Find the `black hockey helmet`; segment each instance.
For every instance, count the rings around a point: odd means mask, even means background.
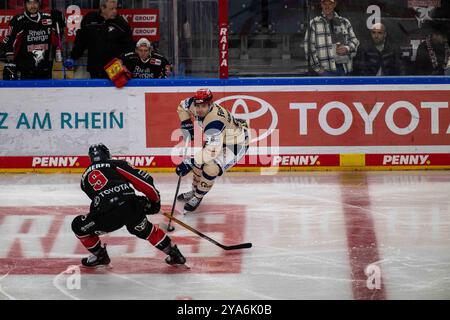
[[[112,159],[111,158],[110,152],[109,150],[103,143],[99,143],[99,144],[90,145],[88,154],[91,161],[92,162],[104,161]]]

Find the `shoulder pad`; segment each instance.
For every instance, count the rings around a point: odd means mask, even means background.
[[[126,160],[118,159],[112,159],[107,161],[110,162],[112,164],[120,166],[121,165],[129,165],[127,161]]]
[[[222,121],[218,120],[213,120],[206,125],[204,129],[205,134],[209,136],[210,135],[215,135],[219,134],[224,130],[225,126],[225,125]]]

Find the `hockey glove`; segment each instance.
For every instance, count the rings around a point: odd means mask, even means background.
[[[3,80],[17,80],[18,78],[17,70],[16,65],[15,63],[7,63],[4,65],[3,74]]]
[[[151,201],[147,201],[147,202],[144,206],[144,214],[147,215],[153,215],[159,213],[161,208],[161,204],[160,201],[156,202]]]
[[[72,59],[69,58],[64,61],[64,67],[69,70],[72,70],[73,69],[75,65],[75,61]]]
[[[143,213],[146,215],[152,215],[156,214],[160,211],[161,207],[161,205],[160,201],[155,202],[148,199],[147,197],[143,196],[138,196],[139,200],[141,203],[143,207]]]
[[[181,129],[184,137],[184,141],[193,141],[194,139],[194,127],[192,121],[189,119],[182,122],[181,123]]]
[[[190,159],[186,159],[176,167],[176,171],[177,175],[181,177],[187,175],[193,168],[194,163],[194,159],[192,158],[188,158]]]

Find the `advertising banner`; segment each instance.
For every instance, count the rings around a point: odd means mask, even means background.
[[[143,36],[151,41],[159,41],[160,36],[159,17],[159,9],[120,9],[119,12],[129,24],[132,30],[133,39],[136,41]],[[66,42],[74,42],[76,33],[80,26],[82,18],[87,12],[92,11],[91,9],[81,9],[75,5],[71,5],[66,10],[65,15],[66,19],[65,38]],[[15,15],[16,15],[24,11],[21,9],[17,9],[13,10],[0,10],[0,42],[9,34],[9,23]]]
[[[17,14],[21,12],[23,10],[0,10],[0,42],[4,40],[4,39],[10,32],[9,28],[9,24],[13,17]]]
[[[120,9],[119,13],[129,24],[132,30],[133,41],[134,39],[136,41],[142,37],[144,37],[152,41],[159,41],[160,36],[159,27],[159,9]],[[92,11],[91,9],[80,9],[78,6],[72,5],[66,9],[66,23],[67,27],[65,31],[66,39],[67,42],[74,42],[76,33],[80,26],[82,18],[87,12]]]
[[[278,129],[280,147],[321,146],[419,146],[448,145],[450,141],[450,100],[449,91],[424,91],[420,90],[408,91],[350,91],[309,92],[295,91],[275,91],[244,93],[237,91],[216,92],[214,97],[217,103],[228,109],[237,117],[249,120],[251,128],[259,134],[252,140],[263,141],[269,138],[271,133]],[[170,139],[173,129],[179,126],[177,117],[173,116],[175,106],[186,97],[186,93],[146,93],[147,147],[171,147]],[[162,117],[165,121],[161,122]]]
[[[234,167],[244,169],[270,168],[328,170],[343,167],[392,168],[441,168],[450,166],[450,89],[443,85],[388,85],[380,86],[276,86],[210,87],[214,95],[214,101],[229,110],[235,117],[247,120],[250,125],[250,147],[246,156]],[[181,160],[183,145],[177,108],[180,101],[193,95],[199,87],[181,86],[166,87],[148,86],[144,87],[127,87],[120,90],[112,87],[16,88],[1,88],[2,102],[0,109],[0,170],[9,171],[52,169],[82,169],[88,165],[87,151],[90,144],[102,142],[109,146],[114,156],[126,160],[139,167],[158,170],[172,170]],[[189,156],[199,151],[203,143],[201,128],[195,123],[195,139],[188,151]]]

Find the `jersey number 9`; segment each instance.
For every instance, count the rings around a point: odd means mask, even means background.
[[[107,184],[108,180],[103,174],[101,171],[97,170],[93,170],[88,176],[88,181],[95,191],[99,191],[100,190]]]

